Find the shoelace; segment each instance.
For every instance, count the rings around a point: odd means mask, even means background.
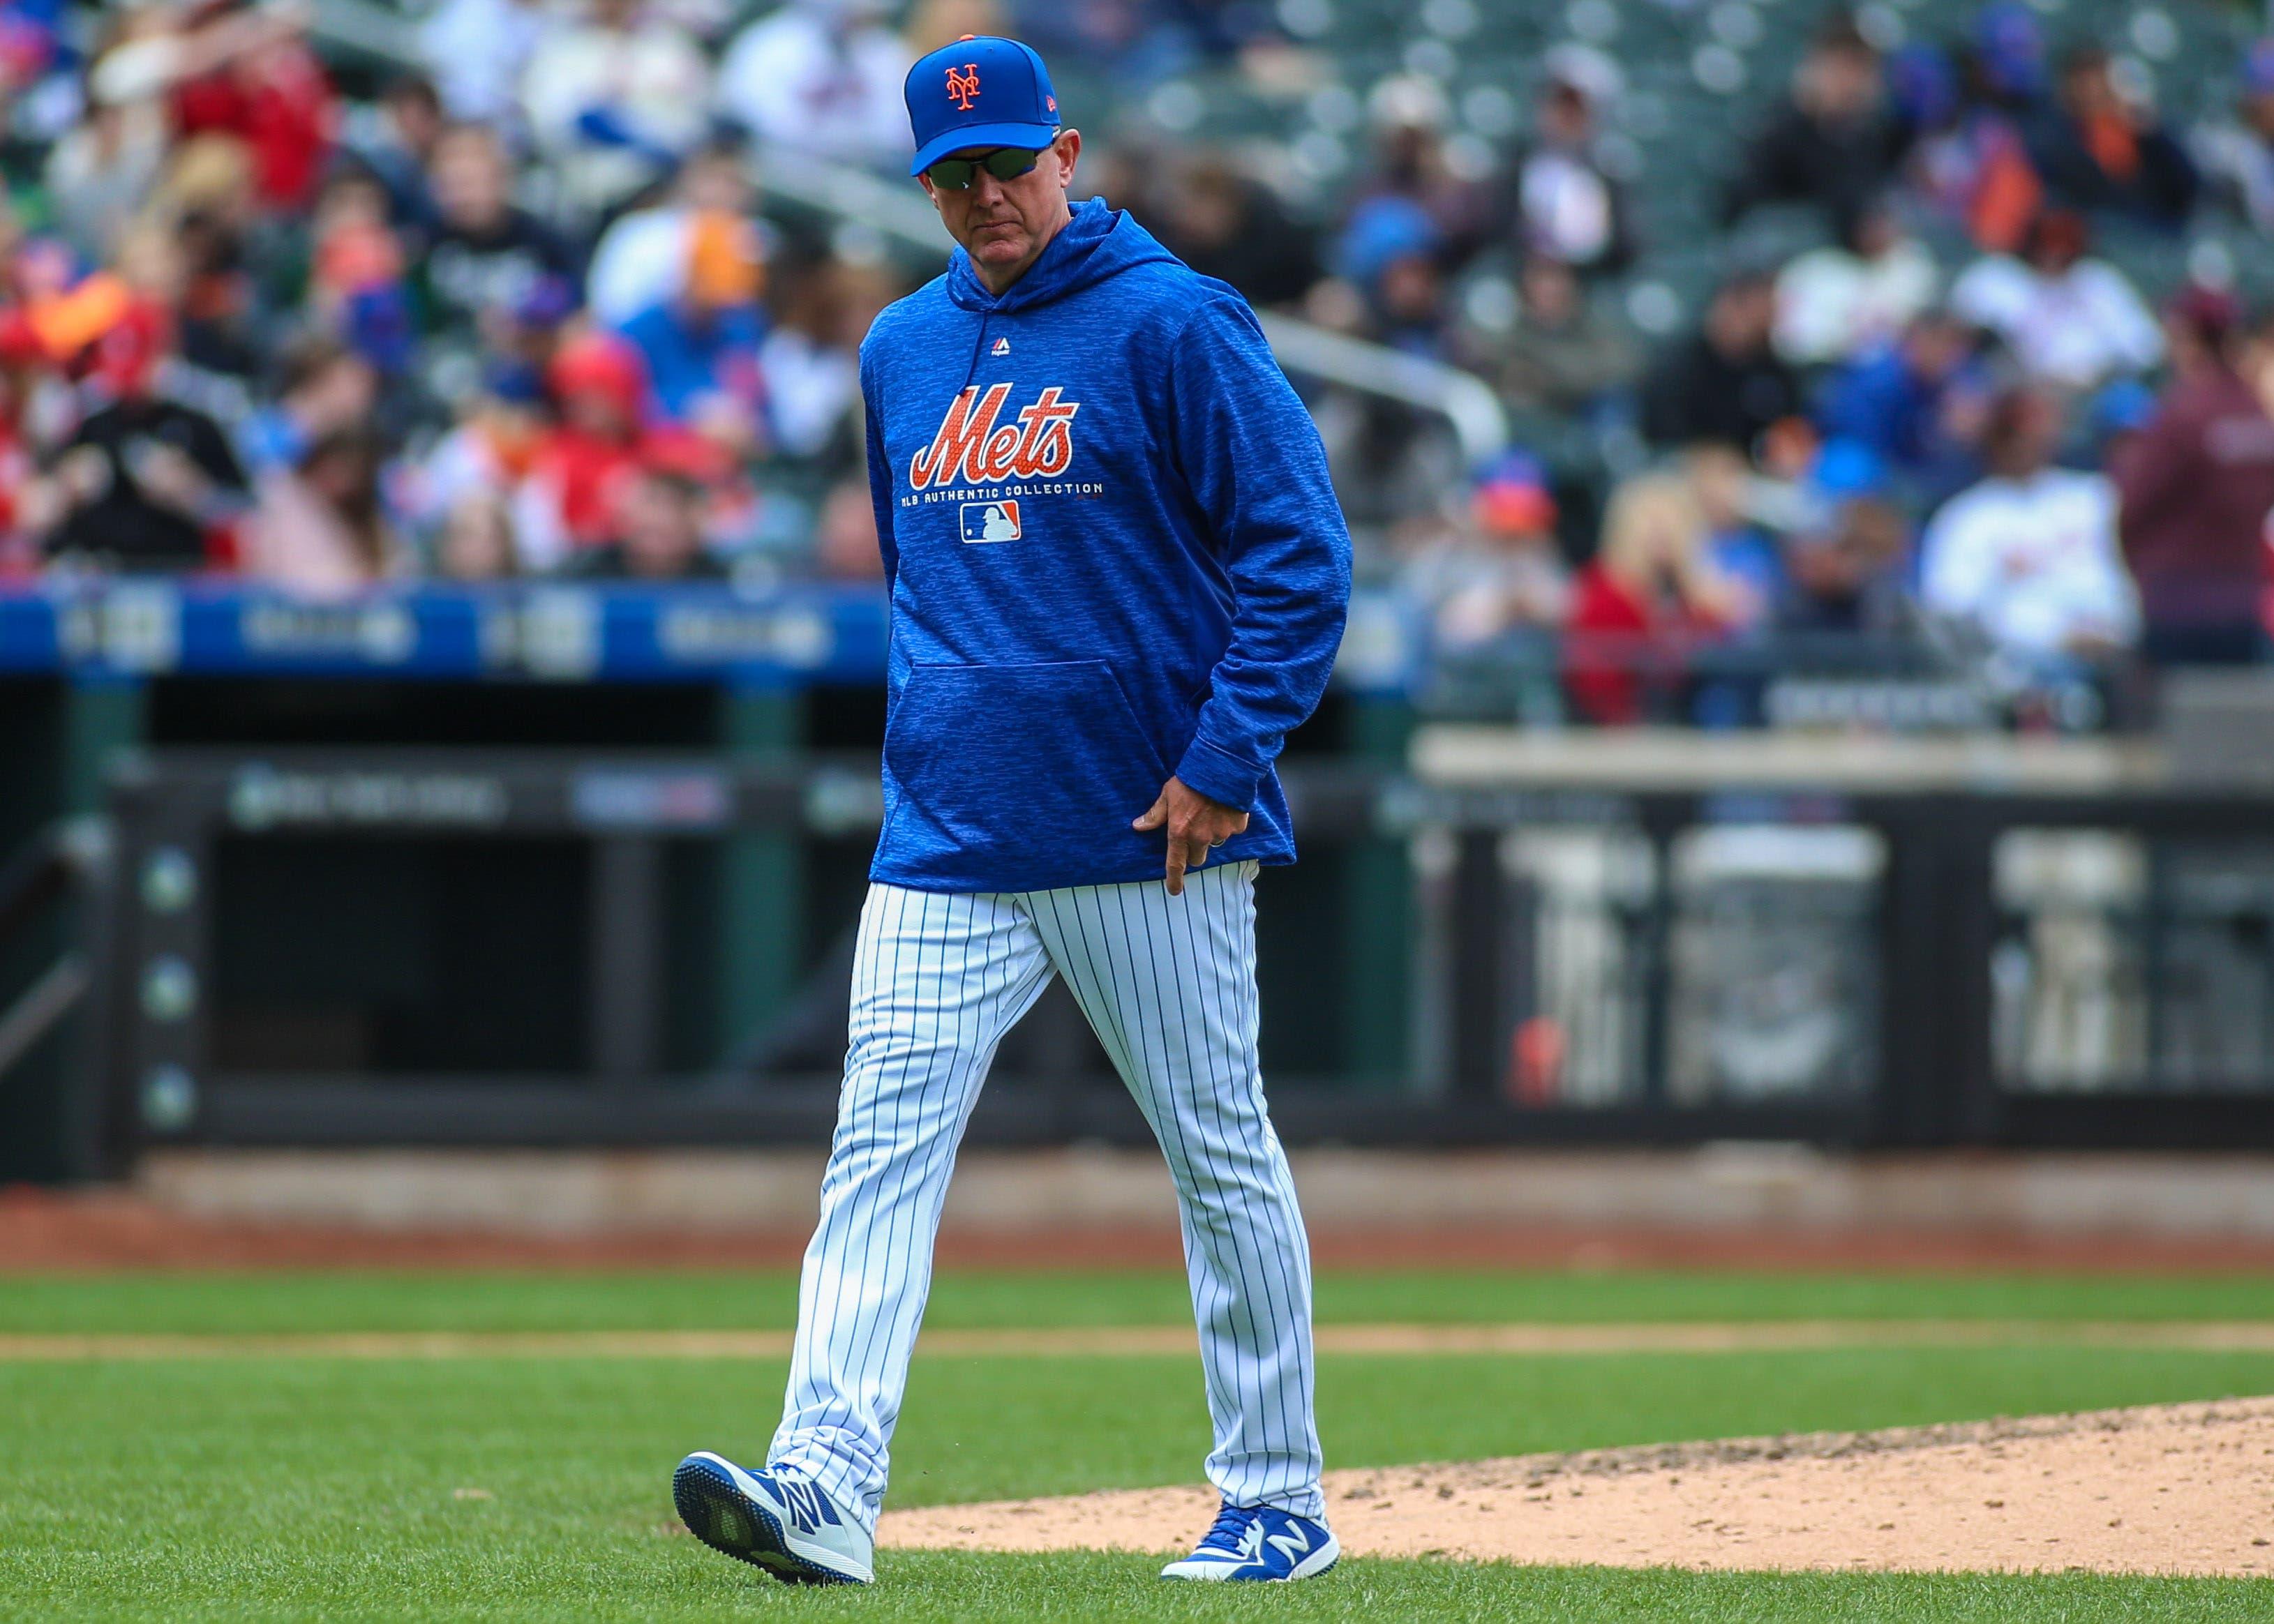
[[[1248,1530],[1260,1515],[1255,1509],[1238,1507],[1226,1503],[1223,1507],[1210,1529],[1199,1543],[1199,1549],[1215,1548],[1236,1554],[1242,1553]]]

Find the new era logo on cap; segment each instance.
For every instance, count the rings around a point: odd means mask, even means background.
[[[1050,145],[1060,131],[1061,120],[1049,73],[1039,55],[1021,42],[995,36],[975,35],[959,40],[921,58],[910,70],[905,84],[905,97],[916,149],[909,170],[913,177],[940,158],[966,148],[1017,147],[1037,151]]]

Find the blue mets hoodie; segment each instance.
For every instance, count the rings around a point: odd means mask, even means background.
[[[1273,764],[1287,733],[1311,714],[1326,684],[1345,620],[1351,548],[1316,432],[1237,291],[1189,270],[1128,216],[1095,200],[1081,204],[1024,275],[998,297],[989,292],[960,248],[944,275],[882,312],[861,349],[870,474],[892,608],[884,768],[885,819],[870,876],[879,882],[940,891],[1008,891],[1158,878],[1166,836],[1131,830],[1171,775],[1252,819],[1211,861],[1292,861],[1292,826]]]

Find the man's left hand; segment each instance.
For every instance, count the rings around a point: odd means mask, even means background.
[[[1250,816],[1201,794],[1172,775],[1151,807],[1132,824],[1140,831],[1167,829],[1166,888],[1171,896],[1181,896],[1186,869],[1202,868],[1211,850],[1246,828]]]

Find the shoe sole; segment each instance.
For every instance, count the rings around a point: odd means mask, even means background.
[[[1205,1572],[1178,1573],[1165,1570],[1160,1577],[1174,1582],[1193,1583],[1287,1583],[1321,1575],[1334,1568],[1340,1559],[1339,1541],[1312,1553],[1286,1575],[1269,1578],[1233,1578],[1224,1575]]]
[[[673,1494],[675,1509],[688,1530],[712,1550],[756,1567],[785,1583],[807,1585],[859,1584],[862,1581],[808,1561],[789,1550],[786,1531],[777,1516],[743,1494],[722,1471],[706,1462],[691,1460],[681,1463],[673,1476]]]

